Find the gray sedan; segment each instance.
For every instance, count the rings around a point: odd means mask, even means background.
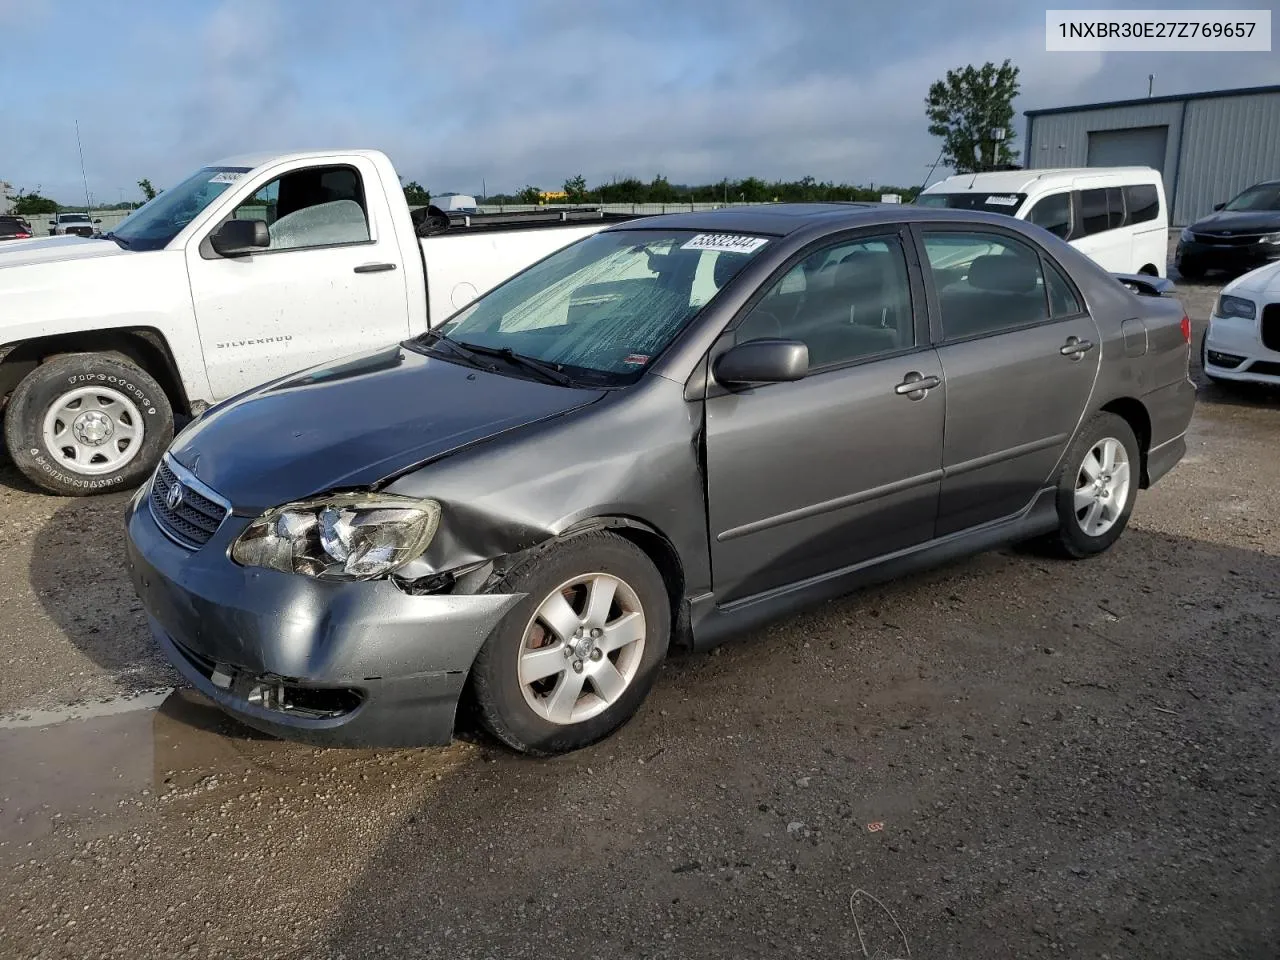
[[[820,204],[694,213],[630,221],[569,246],[512,278],[424,336],[283,379],[217,405],[182,432],[127,510],[129,568],[161,649],[192,684],[242,721],[277,735],[332,745],[445,744],[464,695],[485,728],[514,749],[544,754],[576,749],[608,735],[637,712],[673,643],[701,649],[797,608],[961,554],[1026,540],[1073,559],[1104,552],[1123,532],[1137,495],[1180,460],[1196,393],[1189,378],[1190,322],[1156,279],[1121,282],[1048,232],[1005,216],[936,209]]]

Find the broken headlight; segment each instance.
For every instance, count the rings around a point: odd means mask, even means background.
[[[333,495],[274,508],[252,523],[235,541],[230,555],[240,565],[260,567],[327,580],[365,580],[386,576],[421,554],[436,533],[441,509],[435,501],[388,495],[351,493]]]

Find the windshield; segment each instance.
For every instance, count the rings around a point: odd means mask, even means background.
[[[449,339],[465,346],[500,349],[554,365],[573,378],[618,384],[632,382],[712,298],[768,243],[767,238],[686,231],[635,231],[604,231],[565,248],[493,289],[437,329]]]
[[[112,231],[112,235],[122,241],[130,250],[156,250],[164,247],[188,224],[212,202],[250,169],[246,167],[204,167],[177,185],[162,192],[129,215]]]
[[[1028,196],[1023,193],[1005,193],[965,192],[963,193],[926,193],[918,196],[915,203],[920,206],[973,210],[1014,215]]]
[[[1280,210],[1280,184],[1260,184],[1247,189],[1225,205],[1224,210],[1229,211],[1273,211]]]
[[[60,222],[69,222],[73,223],[84,222],[90,222],[89,216],[82,214],[59,214],[58,218]]]

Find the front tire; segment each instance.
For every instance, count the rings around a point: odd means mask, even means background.
[[[671,622],[669,597],[662,577],[647,556],[632,543],[610,532],[598,532],[565,539],[507,575],[502,591],[527,594],[490,634],[472,666],[471,687],[482,725],[499,740],[518,751],[538,756],[577,750],[605,738],[632,718],[652,687],[669,645]]]
[[[1056,503],[1059,520],[1059,529],[1047,538],[1047,544],[1057,553],[1072,559],[1081,559],[1107,551],[1121,536],[1131,515],[1141,478],[1141,452],[1132,429],[1124,419],[1112,413],[1100,413],[1086,424],[1069,450],[1059,475]]]
[[[5,410],[4,435],[11,460],[26,477],[42,489],[64,496],[82,496],[132,488],[150,475],[173,436],[173,411],[160,385],[142,369],[124,359],[96,354],[74,354],[53,358],[29,373],[16,387]]]

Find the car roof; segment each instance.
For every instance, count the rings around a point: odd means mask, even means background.
[[[817,226],[826,227],[828,232],[861,227],[919,221],[988,224],[1010,227],[1020,222],[1005,214],[934,207],[917,207],[912,205],[845,202],[824,203],[781,203],[659,215],[620,223],[610,227],[606,231],[649,230],[692,230],[712,232],[733,232],[781,237]]]
[[[1047,185],[1057,182],[1072,181],[1079,178],[1096,178],[1113,176],[1137,178],[1141,181],[1153,180],[1159,174],[1154,168],[1143,166],[1116,167],[1042,168],[1011,171],[999,171],[952,175],[930,186],[922,193],[970,192],[1025,193],[1035,184]]]

